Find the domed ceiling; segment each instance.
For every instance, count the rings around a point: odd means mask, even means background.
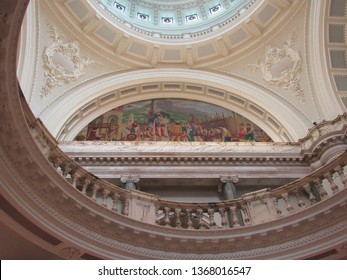
[[[210,36],[212,32],[215,36],[224,32],[232,28],[244,18],[240,16],[247,13],[248,17],[261,1],[257,0],[201,0],[195,1],[189,0],[167,1],[142,1],[120,0],[116,1],[112,0],[104,0],[100,1],[91,1],[90,3],[95,9],[115,26],[136,36],[149,37],[144,39],[152,41],[161,42],[161,39],[195,39],[206,34]]]
[[[60,141],[73,140],[83,128],[95,119],[111,110],[130,103],[163,98],[200,101],[218,106],[240,115],[259,128],[275,142],[287,142],[296,141],[305,136],[314,123],[332,119],[346,111],[342,101],[346,94],[346,65],[339,60],[345,53],[346,42],[342,31],[346,24],[346,13],[338,13],[347,3],[343,0],[333,0],[325,2],[290,0],[214,0],[186,1],[70,0],[49,1],[45,0],[31,1],[23,26],[18,62],[18,77],[25,96],[36,117],[41,119],[52,134]]]

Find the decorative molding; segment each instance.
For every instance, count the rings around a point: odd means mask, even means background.
[[[60,253],[65,259],[79,259],[79,258],[81,254],[80,250],[74,247],[66,247],[61,250]]]
[[[265,58],[265,62],[260,62],[259,58],[257,64],[249,64],[247,68],[251,71],[257,71],[259,68],[263,75],[263,79],[268,83],[290,91],[294,92],[296,97],[303,102],[305,101],[304,92],[300,84],[300,78],[299,74],[301,70],[302,60],[299,51],[294,50],[292,47],[295,43],[297,35],[296,33],[292,33],[292,34],[284,43],[282,48],[275,47],[270,45],[266,47]],[[291,60],[292,66],[281,71],[280,76],[276,76],[271,72],[272,67],[284,61],[287,57]]]
[[[41,99],[49,95],[52,89],[58,86],[62,86],[64,82],[65,83],[69,83],[76,80],[81,77],[85,68],[97,67],[97,63],[87,55],[88,56],[82,56],[79,46],[78,41],[63,43],[64,36],[59,35],[55,27],[49,24],[48,23],[49,32],[48,30],[49,36],[54,42],[49,46],[44,48],[44,51],[42,56],[43,60],[43,64],[45,68],[44,77],[45,82],[41,90]],[[54,57],[56,54],[60,54],[69,62],[73,64],[73,70],[72,72],[67,69],[63,66],[54,62]]]

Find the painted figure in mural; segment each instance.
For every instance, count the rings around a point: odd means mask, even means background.
[[[170,132],[170,141],[180,141],[182,136],[182,128],[181,124],[177,121],[172,125]]]
[[[255,140],[254,135],[254,131],[253,126],[249,123],[247,123],[246,126],[246,140],[249,141],[253,141]]]
[[[154,114],[154,119],[153,124],[155,136],[155,140],[160,141],[164,141],[169,140],[169,136],[168,132],[167,125],[169,121],[163,114],[164,113],[159,112]]]
[[[183,141],[188,141],[189,139],[188,132],[189,124],[185,122],[184,121],[181,125],[182,129],[182,135],[180,140]]]
[[[245,126],[242,122],[239,126],[239,136],[238,134],[239,141],[246,141],[246,134],[247,134]]]
[[[229,130],[224,127],[220,127],[221,135],[221,140],[225,142],[231,142],[231,134]]]
[[[140,125],[139,127],[138,125],[138,127],[135,134],[136,134],[136,140],[138,141],[142,140],[143,136],[142,138],[143,134],[143,132]]]
[[[150,141],[154,140],[154,136],[153,129],[152,127],[148,126],[146,130],[145,135],[144,137],[146,141]]]
[[[129,134],[130,134],[130,130],[126,127],[125,126],[122,130],[121,136],[121,140],[123,141],[127,139]]]
[[[117,126],[113,124],[112,123],[108,129],[107,133],[107,137],[108,139],[106,140],[114,141],[116,140]]]
[[[200,124],[197,119],[193,116],[190,122],[191,127],[192,131],[192,135],[194,140],[192,141],[202,141],[202,129]]]
[[[136,121],[134,121],[131,125],[130,133],[136,134],[137,131],[139,127]]]
[[[98,133],[98,129],[97,127],[93,127],[89,132],[89,134],[87,140],[99,140],[100,138]]]
[[[161,140],[164,141],[168,141],[170,138],[168,133],[167,124],[163,123],[161,125]]]

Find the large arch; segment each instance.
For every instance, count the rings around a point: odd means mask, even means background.
[[[206,102],[207,103],[216,105],[233,111],[242,115],[247,118],[251,120],[260,127],[270,136],[273,141],[278,142],[283,142],[287,141],[281,133],[285,132],[287,136],[286,130],[279,132],[279,130],[272,127],[270,123],[264,121],[264,119],[257,118],[255,115],[250,113],[250,112],[226,102],[225,99],[221,100],[208,96],[201,96],[194,94],[183,92],[176,93],[174,92],[165,93],[165,96],[159,93],[151,93],[149,94],[145,93],[122,98],[98,108],[77,122],[71,127],[66,132],[65,126],[61,132],[66,133],[62,138],[60,132],[57,139],[64,141],[72,141],[83,128],[90,122],[99,116],[105,113],[114,108],[125,105],[131,103],[145,100],[169,98],[186,99]],[[74,113],[75,117],[78,114]]]
[[[264,109],[267,112],[276,117],[281,126],[285,128],[291,140],[295,141],[305,136],[308,128],[312,125],[305,118],[301,116],[294,106],[288,106],[273,96],[269,94],[263,89],[239,79],[205,71],[186,69],[150,69],[123,73],[116,76],[110,76],[102,78],[86,83],[75,89],[73,93],[71,91],[68,97],[62,97],[49,106],[40,117],[52,134],[56,137],[64,125],[79,109],[84,107],[90,102],[96,98],[119,89],[138,85],[140,80],[143,84],[154,82],[159,82],[192,83],[204,85],[221,90],[231,92],[238,96],[250,101]],[[279,141],[284,141],[274,135],[270,130],[270,126],[264,120],[262,123],[254,116],[250,114],[245,109],[239,109],[238,112],[257,124]],[[216,98],[214,103],[212,99],[208,101],[232,110],[236,108],[231,108],[221,102]],[[143,97],[136,97],[131,100],[133,102],[143,99]],[[84,124],[93,119],[88,118]],[[100,110],[99,115],[106,111]]]

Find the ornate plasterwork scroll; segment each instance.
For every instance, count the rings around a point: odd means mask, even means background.
[[[77,41],[63,43],[64,37],[58,34],[56,28],[48,23],[49,33],[49,37],[54,41],[50,46],[46,46],[42,55],[44,68],[45,68],[44,75],[44,84],[41,90],[41,98],[49,95],[54,87],[61,86],[65,83],[69,83],[78,79],[82,75],[85,68],[96,67],[98,64],[87,55],[83,56],[80,51],[79,45]],[[72,69],[67,69],[67,67],[55,62],[53,58],[57,55],[60,55],[60,59],[62,59],[72,66]]]
[[[262,73],[263,78],[266,82],[272,85],[275,85],[284,89],[289,90],[295,93],[295,95],[300,101],[304,102],[304,93],[301,87],[300,82],[300,78],[299,74],[301,69],[302,60],[299,51],[294,50],[292,47],[295,43],[297,35],[296,33],[292,33],[292,35],[286,40],[281,48],[276,47],[272,46],[266,46],[265,61],[261,62],[259,58],[257,64],[249,64],[248,69],[252,71],[257,71],[259,68]],[[291,63],[290,67],[283,69],[279,74],[275,75],[272,72],[272,67],[279,63],[284,62],[282,61],[290,59]]]

